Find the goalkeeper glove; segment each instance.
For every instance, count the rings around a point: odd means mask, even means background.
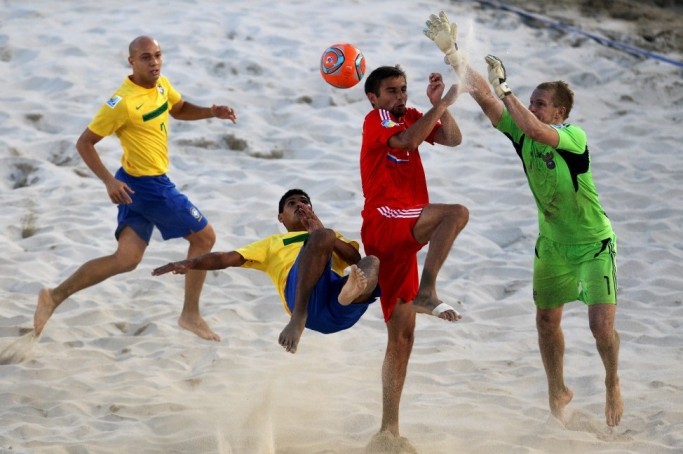
[[[463,59],[459,52],[456,40],[457,32],[457,24],[451,23],[445,13],[441,11],[438,16],[432,14],[427,21],[423,33],[436,44],[439,49],[445,54],[445,61],[448,63],[457,71],[459,66],[463,63]]]
[[[501,100],[511,93],[511,91],[506,82],[506,70],[501,60],[494,56],[489,55],[485,57],[485,59],[488,65],[488,77],[491,84],[492,84],[496,94]]]

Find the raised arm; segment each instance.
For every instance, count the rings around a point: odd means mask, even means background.
[[[454,147],[462,143],[462,135],[458,125],[455,119],[447,107],[439,119],[441,123],[441,127],[437,129],[434,137],[434,141],[442,145]],[[429,79],[429,84],[427,90],[427,94],[431,101],[433,94],[435,94],[433,101],[439,103],[441,94],[444,88],[443,76],[439,73],[431,73]]]
[[[429,16],[423,32],[444,54],[446,62],[450,64],[456,73],[464,83],[466,89],[475,100],[494,126],[496,126],[501,117],[503,110],[503,104],[494,96],[486,79],[470,66],[465,55],[457,47],[457,24],[450,22],[445,12],[441,11],[438,15],[433,14]]]
[[[389,139],[388,143],[389,147],[407,150],[412,150],[418,147],[429,135],[439,119],[446,115],[451,116],[447,112],[448,107],[454,103],[457,98],[458,93],[457,86],[452,85],[443,97],[432,94],[431,99],[433,107],[427,111],[424,115],[407,129],[394,135]],[[447,141],[446,136],[443,141]]]
[[[525,133],[525,135],[533,140],[555,147],[559,144],[559,134],[556,129],[540,120],[512,93],[507,84],[507,77],[505,68],[499,58],[490,55],[485,58],[489,69],[489,79],[498,97],[502,100],[516,125]]]
[[[152,271],[152,275],[156,276],[168,273],[179,274],[185,274],[190,270],[214,270],[223,269],[231,267],[239,267],[247,261],[236,251],[228,252],[212,252],[190,259],[169,263],[163,266],[157,268]]]
[[[466,71],[467,89],[471,96],[475,100],[494,127],[498,124],[502,115],[504,106],[493,92],[489,84],[480,73],[468,65]]]

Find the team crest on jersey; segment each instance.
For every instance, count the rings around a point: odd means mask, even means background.
[[[555,169],[556,165],[555,161],[554,160],[554,154],[551,152],[544,153],[540,151],[535,151],[534,153],[535,157],[544,161],[548,169],[551,170]]]
[[[106,103],[111,109],[115,108],[118,103],[122,100],[122,97],[117,95],[109,99]]]
[[[164,87],[160,84],[157,85],[158,92],[162,95],[164,95],[165,91]]]

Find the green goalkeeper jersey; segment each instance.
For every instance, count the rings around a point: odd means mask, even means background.
[[[553,125],[559,133],[559,145],[555,148],[528,138],[514,122],[508,111],[504,110],[503,114],[496,128],[505,134],[512,142],[522,161],[525,173],[538,210],[539,234],[559,243],[570,244],[587,243],[606,238],[613,234],[611,223],[601,205],[590,170],[590,161],[585,132],[580,127],[571,124]]]

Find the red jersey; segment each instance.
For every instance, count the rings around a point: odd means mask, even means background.
[[[393,135],[405,130],[424,115],[415,108],[407,108],[406,113],[400,122],[388,111],[383,109],[374,109],[366,115],[364,122],[360,161],[361,182],[365,200],[364,210],[374,210],[380,207],[389,207],[395,209],[422,207],[429,203],[429,198],[424,170],[418,149],[406,150],[390,148],[387,143]],[[433,145],[433,136],[441,124],[438,122],[425,140]]]

